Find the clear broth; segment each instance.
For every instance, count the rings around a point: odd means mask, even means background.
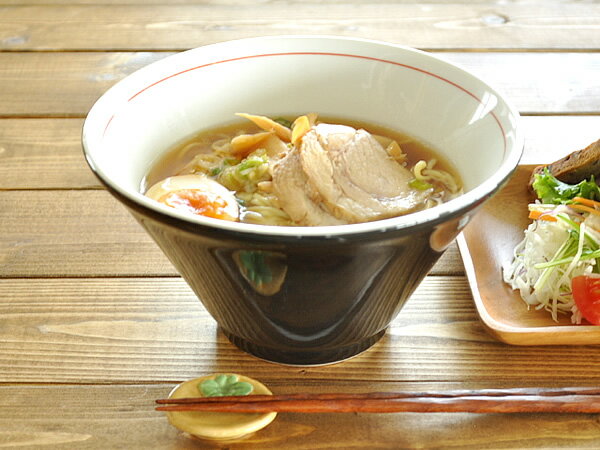
[[[245,133],[255,133],[261,130],[251,122],[245,120],[201,131],[169,149],[155,164],[149,172],[143,183],[144,192],[151,186],[161,180],[177,174],[198,154],[212,152],[211,144],[218,139],[226,138],[230,139],[238,134]],[[396,140],[406,154],[408,167],[412,167],[420,160],[428,161],[433,158],[437,160],[436,168],[450,173],[458,183],[463,185],[457,172],[450,163],[430,146],[407,134],[378,125],[361,121],[319,116],[318,121],[327,123],[347,125],[359,129],[363,129],[372,134],[381,135]],[[286,117],[287,121],[295,119]]]

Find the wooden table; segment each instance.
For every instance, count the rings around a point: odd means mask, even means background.
[[[407,304],[382,341],[358,358],[328,367],[284,367],[259,360],[233,348],[154,243],[120,205],[99,184],[84,163],[79,139],[83,120],[91,105],[107,88],[134,70],[178,51],[218,41],[269,34],[332,34],[379,39],[432,51],[471,70],[505,93],[522,113],[526,136],[524,163],[547,162],[600,138],[600,1],[545,1],[541,7],[529,1],[432,2],[304,0],[300,1],[166,0],[0,0],[0,447],[81,449],[94,448],[194,448],[214,445],[192,441],[167,424],[164,414],[154,411],[154,399],[165,396],[177,382],[212,372],[239,372],[263,381],[277,393],[553,386],[596,386],[600,379],[600,346],[518,347],[501,344],[488,335],[479,321],[456,245],[449,250]],[[600,447],[600,416],[580,414],[409,414],[280,415],[269,427],[244,440],[225,445],[229,448],[445,448]]]

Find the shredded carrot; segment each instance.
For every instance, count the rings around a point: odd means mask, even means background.
[[[578,204],[573,204],[569,205],[572,208],[581,211],[589,212],[596,215],[600,216],[600,211],[590,207]]]
[[[546,212],[534,210],[533,210],[529,212],[529,217],[530,219],[539,220],[544,220],[548,221],[555,222],[557,221],[556,217],[555,217],[551,215]]]
[[[593,200],[580,197],[575,197],[574,196],[573,201],[579,203],[592,207],[600,208],[600,202],[595,201]]]

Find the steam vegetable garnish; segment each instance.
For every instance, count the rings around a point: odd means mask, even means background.
[[[536,174],[532,186],[539,200],[528,205],[529,217],[534,220],[525,231],[525,238],[514,248],[514,258],[504,269],[504,280],[518,291],[529,307],[548,310],[555,322],[560,314],[570,314],[572,323],[579,324],[584,319],[593,324],[600,325],[600,189],[593,178],[574,184],[567,184],[559,181],[546,168],[542,173]]]

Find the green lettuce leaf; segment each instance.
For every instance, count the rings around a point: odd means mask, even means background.
[[[580,183],[573,185],[562,182],[556,178],[545,168],[543,174],[535,174],[535,178],[532,186],[538,197],[543,203],[552,204],[562,204],[569,203],[571,199],[577,196],[594,200],[600,201],[600,188],[596,183],[593,176],[588,180],[581,181]]]

